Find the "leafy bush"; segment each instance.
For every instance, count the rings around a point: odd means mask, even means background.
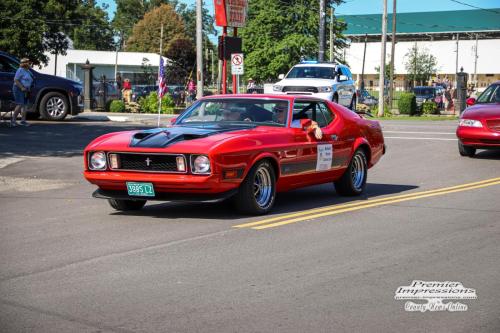
[[[112,112],[124,112],[125,110],[125,104],[123,101],[119,100],[113,100],[110,105],[109,107],[109,111]]]
[[[414,93],[401,93],[400,97],[398,101],[398,107],[400,114],[416,115],[417,111],[416,97]]]
[[[157,92],[152,92],[147,96],[138,100],[139,104],[141,108],[141,112],[148,113],[158,113],[158,96]],[[173,99],[171,95],[167,94],[162,97],[161,114],[173,114],[175,104]]]
[[[439,114],[437,105],[435,102],[431,101],[425,101],[422,105],[422,110],[423,114]]]
[[[384,112],[383,117],[392,117],[392,113],[389,110],[388,105],[384,103]],[[375,116],[379,115],[378,114],[378,104],[374,106],[372,111],[371,113]]]

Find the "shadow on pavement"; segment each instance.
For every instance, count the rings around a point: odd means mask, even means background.
[[[0,157],[30,156],[33,157],[68,157],[81,155],[85,146],[98,136],[111,132],[149,128],[146,126],[127,124],[128,125],[108,122],[82,121],[75,119],[70,119],[69,121],[59,122],[54,122],[36,121],[30,122],[31,126],[10,128],[3,124],[0,125]]]
[[[278,214],[292,213],[326,206],[373,199],[385,195],[393,195],[418,188],[418,186],[408,185],[400,185],[368,183],[364,194],[357,197],[344,197],[337,195],[332,184],[327,184],[319,185],[277,194],[276,202],[274,207],[270,214],[264,216],[268,218]],[[244,215],[239,213],[233,206],[230,200],[218,203],[192,203],[170,202],[163,203],[154,201],[145,206],[142,210],[133,212],[118,212],[112,213],[113,215],[144,216],[171,219],[183,219],[187,218],[225,220],[233,220],[246,219],[253,216]]]
[[[496,160],[500,160],[500,149],[497,149],[493,150],[483,150],[478,151],[474,157],[474,158],[479,159],[485,159]]]

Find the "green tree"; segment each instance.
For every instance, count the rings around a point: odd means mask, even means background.
[[[76,15],[78,24],[73,27],[70,36],[73,40],[74,49],[95,50],[110,50],[114,49],[114,42],[113,37],[114,33],[105,8],[98,7],[93,0],[86,0],[81,2],[76,11]]]
[[[127,42],[126,50],[129,51],[150,52],[159,53],[160,43],[161,25],[163,24],[164,28],[163,39],[163,55],[165,55],[165,51],[168,47],[169,42],[176,38],[185,37],[185,31],[184,24],[180,16],[176,13],[171,5],[164,4],[143,15],[145,16],[133,28],[132,33]]]
[[[437,61],[435,56],[431,54],[425,49],[419,49],[416,44],[411,48],[409,49],[405,56],[406,61],[405,63],[405,67],[408,73],[407,78],[415,84],[425,84],[429,80],[431,76],[435,74],[437,70]]]
[[[318,48],[318,22],[319,2],[315,0],[292,0],[288,1],[276,0],[254,0],[249,2],[249,11],[246,27],[242,29],[240,35],[243,39],[243,50],[245,54],[245,69],[246,75],[260,81],[275,80],[280,73],[285,73],[302,58],[317,58]],[[345,23],[335,20],[333,29],[336,36],[335,47],[337,48],[345,46],[345,42],[341,33],[345,27]],[[337,5],[343,1],[340,0],[328,1],[328,6]]]
[[[113,28],[117,31],[120,36],[121,41],[123,47],[125,42],[131,34],[133,27],[138,21],[142,19],[149,7],[147,1],[141,0],[116,0],[116,10],[115,15],[112,22]]]
[[[169,42],[165,55],[170,61],[167,65],[167,71],[166,75],[169,83],[181,84],[185,84],[189,75],[191,75],[196,64],[196,53],[194,44],[190,38],[184,37],[178,37]]]

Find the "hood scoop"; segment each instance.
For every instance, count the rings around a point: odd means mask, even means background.
[[[212,135],[228,131],[226,130],[205,129],[185,127],[172,127],[170,128],[160,128],[138,132],[133,135],[131,140],[130,147],[145,148],[163,148],[182,141],[203,138]]]

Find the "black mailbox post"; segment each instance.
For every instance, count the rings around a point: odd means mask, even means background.
[[[457,85],[456,89],[457,102],[456,110],[458,110],[460,114],[464,111],[466,107],[466,103],[465,103],[467,96],[467,83],[468,73],[463,72],[463,66],[460,70],[460,72],[456,74],[457,76]]]
[[[86,62],[82,67],[81,67],[84,72],[84,111],[92,111],[92,107],[93,93],[93,86],[92,82],[93,74],[93,70],[95,67],[90,65],[88,58]]]

